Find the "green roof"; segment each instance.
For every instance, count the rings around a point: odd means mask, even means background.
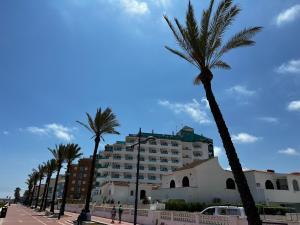
[[[143,133],[142,131],[142,137],[147,137],[152,136],[158,139],[163,139],[176,140],[186,142],[196,142],[213,143],[213,140],[202,135],[195,134],[193,129],[188,127],[183,127],[176,135],[172,135],[153,133]],[[136,137],[139,135],[137,134],[129,134],[129,137]]]

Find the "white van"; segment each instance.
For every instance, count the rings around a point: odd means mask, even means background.
[[[212,206],[207,208],[201,212],[199,213],[206,215],[223,215],[230,216],[230,215],[234,216],[238,216],[242,218],[246,218],[245,212],[243,207],[231,206]]]

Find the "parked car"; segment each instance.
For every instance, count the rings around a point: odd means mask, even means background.
[[[244,218],[246,217],[245,212],[243,207],[231,206],[213,206],[209,207],[200,212],[200,214],[209,215],[217,215],[221,216],[223,215],[230,216],[230,215],[234,216],[238,216],[242,218]]]

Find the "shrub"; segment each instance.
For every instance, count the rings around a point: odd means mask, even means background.
[[[166,210],[180,211],[197,212],[201,211],[205,208],[205,204],[200,203],[186,202],[182,199],[171,199],[166,202]]]

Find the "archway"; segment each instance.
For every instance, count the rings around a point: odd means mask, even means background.
[[[228,178],[226,181],[226,188],[229,189],[236,189],[234,180],[232,178]]]
[[[189,184],[189,180],[187,176],[185,176],[182,181],[182,187],[189,187],[190,185]]]
[[[274,189],[274,185],[273,185],[272,181],[268,180],[265,182],[265,188],[268,189]]]
[[[299,191],[299,185],[297,180],[293,180],[293,187],[294,191]]]
[[[173,180],[171,180],[170,184],[170,188],[175,188],[175,181]]]
[[[145,190],[141,190],[140,193],[140,200],[147,198],[146,197],[146,191]]]

